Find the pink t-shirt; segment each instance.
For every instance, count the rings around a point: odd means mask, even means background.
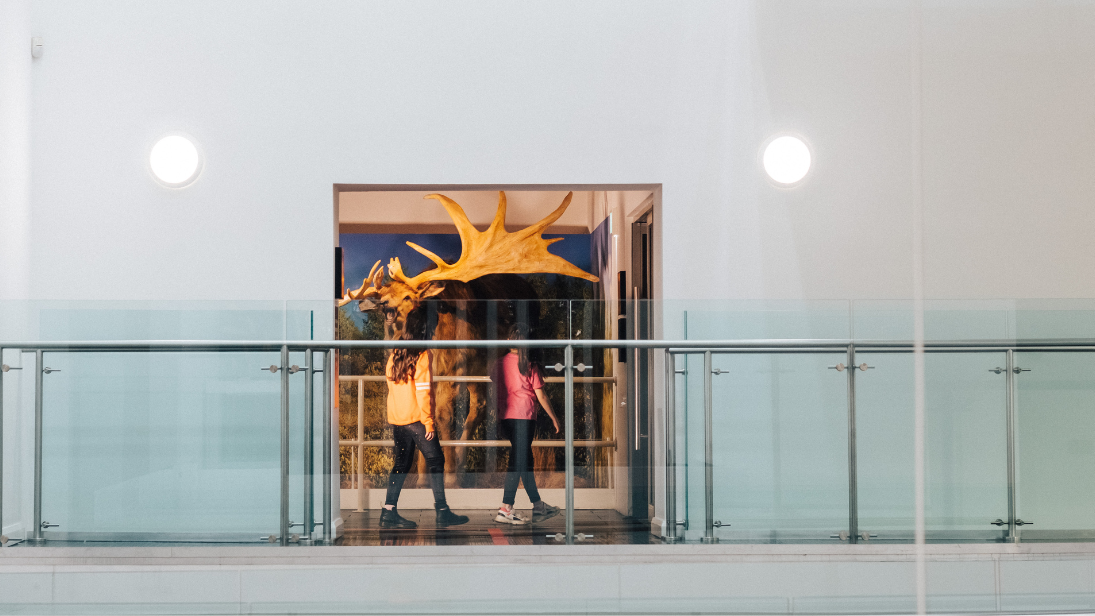
[[[497,397],[498,416],[502,419],[512,419],[535,420],[537,412],[535,389],[541,389],[544,384],[537,366],[531,364],[528,376],[520,375],[518,354],[508,353],[497,361],[492,371],[492,377]]]

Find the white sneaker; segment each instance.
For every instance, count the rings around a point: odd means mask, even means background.
[[[520,516],[516,511],[512,509],[507,512],[501,509],[500,508],[494,520],[499,523],[504,523],[516,525],[523,525],[528,524],[528,521]]]
[[[533,511],[532,520],[533,523],[537,523],[555,516],[560,513],[560,507],[552,506],[542,501],[539,503],[543,506],[538,509],[534,507]]]

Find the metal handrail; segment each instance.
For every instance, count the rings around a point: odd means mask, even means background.
[[[453,439],[440,440],[439,444],[444,447],[509,447],[513,444],[507,440],[489,439],[480,440],[470,439],[465,440]],[[394,446],[394,439],[379,439],[366,441],[348,440],[340,440],[338,445],[343,446],[387,447]],[[593,448],[616,447],[618,443],[614,440],[575,440],[573,446],[580,448]],[[542,448],[562,448],[566,446],[564,439],[545,439],[543,440],[533,440],[530,446]]]
[[[488,383],[492,382],[490,376],[450,376],[436,375],[431,377],[433,382],[455,382]],[[386,377],[381,375],[339,375],[339,382],[386,382]],[[618,378],[610,375],[609,377],[574,377],[574,383],[601,384],[617,384]],[[543,377],[544,383],[561,383],[565,382],[565,377]]]
[[[861,350],[913,350],[920,348],[933,350],[950,349],[1032,350],[1037,348],[1095,350],[1095,338],[1070,339],[1014,339],[925,341],[921,343],[905,340],[803,339],[671,340],[438,340],[414,341],[374,340],[335,340],[251,341],[229,340],[124,340],[102,341],[0,341],[0,348],[10,349],[77,352],[196,351],[263,351],[280,352],[283,346],[294,352],[311,349],[337,349],[341,350],[406,348],[411,349],[518,348],[625,348],[685,350],[692,352],[710,351],[756,350],[843,351],[851,343]]]

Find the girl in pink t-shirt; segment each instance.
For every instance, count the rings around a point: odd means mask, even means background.
[[[544,503],[539,497],[533,472],[532,442],[535,429],[538,400],[551,419],[556,433],[560,431],[559,423],[547,397],[542,390],[543,384],[540,367],[529,362],[527,348],[514,348],[494,364],[491,375],[497,399],[498,416],[511,443],[508,468],[504,488],[503,503],[495,519],[498,523],[527,524],[528,520],[517,514],[513,508],[518,486],[522,481],[533,507],[532,522],[538,522],[558,514],[559,508]],[[523,324],[514,324],[510,330],[508,340],[528,340],[528,328]]]

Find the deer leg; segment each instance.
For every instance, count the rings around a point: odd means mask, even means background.
[[[435,429],[440,440],[452,440],[452,420],[454,403],[458,390],[459,383],[440,382],[435,385]],[[461,466],[454,461],[455,455],[445,455],[445,481],[446,487],[456,487],[456,474]],[[424,459],[420,458],[424,468]]]
[[[483,390],[483,386],[479,384],[468,384],[469,399],[468,406],[468,414],[464,424],[460,440],[470,440],[475,432],[482,423],[485,417],[484,409],[486,401]],[[463,471],[466,457],[466,447],[456,448],[457,467]]]

